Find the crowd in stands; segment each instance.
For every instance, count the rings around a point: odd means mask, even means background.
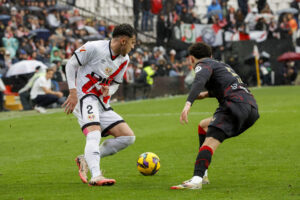
[[[152,86],[154,76],[167,76],[172,77],[185,76],[187,85],[191,84],[193,77],[192,67],[182,52],[178,52],[171,48],[166,48],[166,44],[172,36],[172,27],[182,23],[213,23],[225,30],[245,32],[255,30],[268,30],[268,37],[283,38],[292,37],[296,38],[296,33],[298,29],[298,14],[284,13],[277,18],[268,5],[267,0],[259,0],[256,7],[249,7],[246,1],[239,0],[239,9],[236,10],[232,7],[227,5],[227,0],[213,0],[208,7],[206,16],[198,16],[195,7],[195,0],[170,0],[166,1],[146,0],[133,0],[134,25],[137,30],[147,32],[156,29],[157,35],[156,47],[150,47],[138,41],[137,48],[130,54],[131,60],[124,78],[125,87],[131,85],[135,93],[141,86]],[[66,80],[63,68],[74,51],[86,42],[91,40],[110,39],[114,26],[103,20],[81,16],[78,9],[59,4],[54,0],[0,0],[0,76],[4,77],[11,66],[19,61],[28,60],[38,60],[54,70],[52,81],[53,91],[60,91],[58,83]],[[221,59],[220,53],[223,47],[214,48],[215,57]],[[299,10],[297,0],[291,3],[291,7]],[[26,83],[14,91],[21,93],[25,91],[20,90]],[[154,17],[158,18],[154,26]],[[4,92],[0,90],[0,94]]]

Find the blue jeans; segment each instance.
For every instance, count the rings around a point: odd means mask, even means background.
[[[153,14],[149,11],[143,11],[142,20],[141,28],[143,31],[147,31],[151,29],[153,29]],[[148,30],[148,22],[150,19],[150,26]]]

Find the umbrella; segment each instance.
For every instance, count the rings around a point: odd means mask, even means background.
[[[91,35],[85,36],[84,35],[83,40],[88,41],[90,41],[101,40],[105,38],[101,35],[99,34],[97,35]]]
[[[280,62],[289,61],[289,60],[292,61],[300,60],[300,53],[292,52],[287,52],[283,54],[278,57],[277,60],[278,61]]]
[[[52,6],[48,8],[47,9],[48,12],[50,12],[54,10],[59,11],[66,11],[71,10],[71,7],[67,5],[55,4],[57,5]]]
[[[222,14],[222,10],[213,10],[209,12],[203,17],[205,18],[209,18],[215,15],[219,15]]]
[[[277,11],[276,14],[280,15],[280,14],[284,13],[288,13],[297,14],[298,12],[299,11],[295,8],[285,8],[287,9],[282,9]]]
[[[51,34],[49,30],[44,28],[39,28],[41,29],[37,29],[30,32],[30,34],[36,35],[34,36],[38,39],[48,40],[49,36],[50,38],[50,34]]]
[[[255,59],[255,55],[254,57],[253,53],[249,55],[244,59],[244,63],[247,64],[251,65],[254,64]],[[261,58],[266,61],[267,60],[271,59],[270,58],[270,54],[264,51],[262,53],[261,51],[259,58]]]
[[[17,75],[26,74],[34,72],[36,67],[39,66],[42,68],[40,69],[47,69],[47,66],[43,63],[39,61],[35,60],[25,60],[18,62],[12,65],[8,70],[6,77],[9,77]]]
[[[25,7],[25,9],[33,12],[41,12],[42,10],[42,8],[34,6],[27,6],[29,7]]]
[[[8,15],[2,14],[4,15],[0,15],[0,21],[1,21],[5,24],[9,21],[11,17]]]
[[[75,22],[79,21],[83,19],[81,16],[77,16],[69,18],[70,25],[71,24]]]
[[[95,35],[99,34],[97,30],[93,27],[89,26],[84,26],[84,29],[91,35]]]

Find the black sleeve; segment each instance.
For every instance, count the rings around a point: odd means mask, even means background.
[[[200,66],[200,71],[198,65],[195,69],[196,73],[195,79],[194,80],[188,97],[187,100],[188,101],[192,104],[197,98],[200,93],[200,92],[205,90],[205,85],[209,79],[212,73],[212,71],[211,67],[207,66],[203,67]],[[198,71],[197,69],[198,67]]]

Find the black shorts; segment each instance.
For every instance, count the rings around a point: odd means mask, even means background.
[[[217,109],[209,126],[206,137],[213,137],[217,139],[221,142],[227,138],[234,137],[239,135],[252,126],[259,117],[258,111],[257,107],[251,105],[246,103],[227,101],[223,102]],[[223,134],[221,132],[225,135],[221,136],[220,134]],[[215,131],[220,130],[222,131]]]

